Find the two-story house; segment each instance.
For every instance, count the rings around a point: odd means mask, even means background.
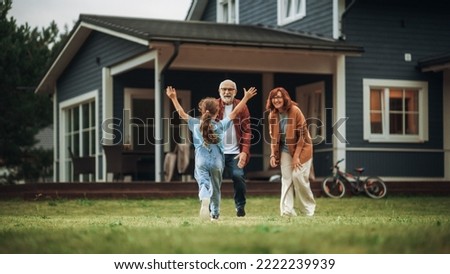
[[[55,146],[55,181],[72,181],[71,164],[66,148],[71,146],[77,155],[95,157],[96,173],[90,180],[107,181],[105,156],[101,144],[108,143],[127,144],[131,151],[153,155],[141,166],[149,171],[148,180],[161,181],[163,176],[163,155],[174,148],[175,142],[189,142],[189,134],[185,125],[178,120],[165,95],[165,85],[177,87],[182,104],[195,115],[197,103],[205,96],[218,96],[219,82],[229,77],[238,84],[238,98],[242,96],[242,89],[255,86],[260,92],[250,105],[253,132],[252,159],[246,171],[267,170],[269,150],[264,108],[267,93],[275,86],[284,86],[298,102],[309,122],[314,141],[314,165],[316,176],[325,176],[334,161],[344,157],[347,169],[364,164],[367,173],[393,180],[450,180],[450,112],[445,106],[450,105],[450,35],[449,7],[441,0],[426,4],[418,1],[354,0],[274,0],[262,1],[240,0],[194,0],[185,21],[160,20],[89,15],[81,15],[67,43],[38,86],[35,92],[52,94],[54,104]]]

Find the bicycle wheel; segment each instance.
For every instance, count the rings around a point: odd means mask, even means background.
[[[383,198],[386,194],[387,193],[387,189],[385,184],[382,179],[376,176],[371,176],[373,177],[368,177],[364,182],[363,187],[364,185],[364,190],[367,195],[372,198],[377,199]]]
[[[334,176],[330,176],[330,177],[325,178],[323,182],[322,183],[322,189],[325,194],[329,197],[334,198],[340,198],[344,196],[346,190],[345,185],[339,178],[335,178]]]

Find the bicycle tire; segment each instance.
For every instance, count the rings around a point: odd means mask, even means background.
[[[363,185],[365,193],[370,197],[375,199],[379,199],[384,197],[385,196],[387,192],[387,188],[383,180],[377,176],[370,176],[365,180]]]
[[[342,198],[346,192],[346,188],[344,182],[340,179],[333,176],[328,176],[330,177],[325,178],[322,183],[322,189],[323,191],[328,197],[333,198]]]

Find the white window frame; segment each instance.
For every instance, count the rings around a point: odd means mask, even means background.
[[[217,14],[217,22],[220,23],[238,24],[239,22],[239,0],[217,0],[217,6],[216,10]],[[227,16],[225,18],[224,14],[226,10],[226,12]]]
[[[98,121],[99,114],[98,97],[98,89],[73,98],[63,102],[59,103],[59,152],[59,167],[60,181],[66,181],[70,180],[71,175],[67,173],[66,167],[66,163],[70,161],[70,156],[67,150],[68,145],[66,142],[66,117],[67,113],[66,110],[71,109],[75,107],[79,107],[83,104],[89,102],[94,101],[95,107],[95,128],[94,130],[95,140],[99,140]],[[80,125],[80,134],[79,143],[80,151],[82,154],[83,140],[81,133],[82,129]],[[98,165],[97,160],[98,142],[96,145],[95,154],[93,155],[96,159],[96,166]],[[80,108],[79,115],[79,122],[81,126],[82,120],[82,111]],[[78,155],[81,156],[88,156],[86,155]],[[98,180],[98,174],[96,174],[97,178]]]
[[[429,137],[428,132],[428,83],[421,81],[393,80],[375,79],[363,79],[363,117],[364,139],[370,142],[397,143],[422,143],[428,140]],[[370,90],[376,88],[384,90],[385,94],[389,92],[389,88],[410,88],[418,90],[418,111],[419,115],[418,128],[418,134],[414,135],[389,134],[389,96],[384,96],[382,115],[382,134],[371,134],[370,109]]]
[[[286,25],[293,22],[301,19],[305,17],[306,15],[306,0],[278,0],[277,13],[278,11],[278,25],[281,26]],[[294,13],[288,16],[284,15],[286,14],[286,10],[288,7],[297,8],[298,12],[294,12]]]

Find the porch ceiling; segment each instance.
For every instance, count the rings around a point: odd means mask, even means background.
[[[270,72],[315,73],[326,74],[333,73],[335,68],[335,58],[336,54],[320,52],[313,52],[298,50],[288,50],[261,48],[218,46],[214,45],[181,44],[178,55],[171,65],[171,69],[198,70],[217,70],[263,72]],[[173,51],[173,45],[169,43],[153,43],[150,48],[160,51],[158,56],[164,60],[169,59]],[[150,68],[154,68],[154,61],[143,64],[141,67]]]

